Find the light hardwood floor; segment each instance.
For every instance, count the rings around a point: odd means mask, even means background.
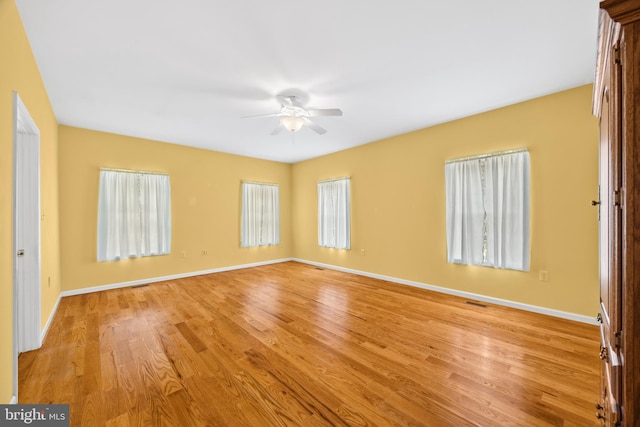
[[[410,287],[292,262],[252,268],[63,298],[42,348],[19,356],[19,397],[21,403],[70,403],[71,425],[86,426],[168,425],[173,426],[344,426],[426,425],[431,426],[594,426],[599,376],[599,333],[597,327],[498,306],[467,304],[467,300]]]

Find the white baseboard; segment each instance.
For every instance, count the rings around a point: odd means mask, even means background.
[[[57,311],[60,302],[62,297],[62,292],[58,297],[53,307],[46,323],[43,329],[42,329],[40,341],[41,346],[45,339],[49,329]]]
[[[248,264],[223,267],[214,269],[191,272],[184,273],[173,275],[149,278],[112,284],[103,285],[61,292],[61,297],[71,296],[120,288],[178,279],[227,271],[242,269],[259,266],[280,263],[294,260],[291,258],[286,258],[282,259],[272,260]]]
[[[12,405],[19,403],[18,402],[17,396],[13,395],[11,401],[8,403]]]
[[[293,258],[294,261],[334,270],[345,272],[411,286],[433,291],[489,303],[523,310],[551,316],[594,325],[598,325],[596,318],[563,311],[506,300],[468,292],[431,285],[413,281],[356,270],[327,264],[320,263],[302,259]]]

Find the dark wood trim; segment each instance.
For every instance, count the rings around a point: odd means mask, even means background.
[[[623,335],[625,363],[623,369],[624,376],[623,385],[624,415],[628,425],[639,425],[640,421],[640,139],[640,104],[640,22],[637,21],[623,26],[624,36],[621,58],[624,70],[623,77],[622,121],[623,157],[623,176],[624,202],[623,233],[624,238],[623,257],[623,287],[622,291]]]
[[[594,96],[594,113],[601,118],[601,128],[606,125],[611,132],[620,133],[616,141],[620,141],[621,149],[619,157],[616,153],[615,143],[611,145],[611,155],[620,166],[612,171],[612,180],[621,180],[620,208],[616,211],[620,216],[620,233],[613,233],[613,239],[621,238],[621,252],[612,258],[613,268],[620,268],[620,281],[618,285],[621,298],[619,305],[613,304],[608,310],[619,310],[622,331],[619,349],[622,362],[619,377],[621,392],[618,402],[621,408],[622,424],[617,424],[606,413],[603,422],[605,426],[640,426],[640,0],[605,0],[599,5],[615,23],[599,27],[600,38]],[[598,103],[605,88],[603,83],[609,77],[611,82],[621,82],[621,86],[612,88],[611,92],[620,93],[620,100],[611,105],[612,113],[607,117],[601,116]],[[619,59],[610,56],[615,53],[615,46],[620,46]],[[601,73],[610,73],[606,77]],[[618,227],[613,224],[613,231]]]
[[[640,20],[640,0],[605,0],[600,3],[601,8],[606,10],[611,18],[615,21],[625,25]]]

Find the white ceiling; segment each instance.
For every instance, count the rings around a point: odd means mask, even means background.
[[[468,0],[450,1],[418,0],[267,0],[16,0],[58,122],[68,125],[292,163],[588,83],[593,82],[596,55],[598,0]],[[329,131],[321,136],[306,128],[293,135],[284,131],[276,136],[269,135],[278,122],[276,117],[244,119],[240,117],[280,111],[276,94],[301,94],[309,108],[341,108],[345,116],[314,119]]]

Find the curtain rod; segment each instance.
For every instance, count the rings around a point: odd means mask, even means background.
[[[240,182],[244,183],[253,184],[264,185],[279,186],[279,184],[277,183],[270,183],[253,181],[243,180]]]
[[[321,183],[335,181],[347,179],[350,179],[350,176],[346,176],[342,177],[332,178],[321,180],[319,180],[318,183]]]
[[[116,168],[100,167],[99,170],[102,171],[122,172],[125,173],[147,174],[154,175],[169,175],[169,173],[165,172],[158,172],[150,171],[136,170],[130,169]]]
[[[513,149],[496,152],[490,153],[471,156],[456,158],[445,161],[445,164],[480,159],[505,155],[523,152],[528,152],[528,148],[519,148],[517,149]]]

